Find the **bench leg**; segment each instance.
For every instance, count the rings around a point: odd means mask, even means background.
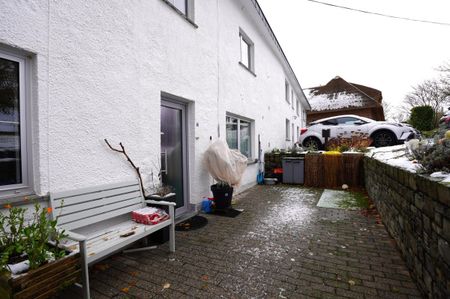
[[[173,206],[169,206],[169,214],[171,221],[171,223],[169,227],[169,242],[170,250],[171,252],[175,252],[175,217],[174,208]]]
[[[83,295],[83,299],[90,299],[89,277],[88,266],[87,257],[87,253],[86,242],[84,239],[84,241],[80,241],[80,249],[82,273],[82,284],[83,290],[82,288]]]

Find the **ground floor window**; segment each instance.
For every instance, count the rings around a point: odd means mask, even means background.
[[[251,121],[245,120],[237,117],[231,116],[226,116],[226,138],[228,145],[230,148],[239,150],[242,154],[249,158],[251,157]]]
[[[28,174],[27,152],[26,119],[25,58],[0,51],[0,197],[13,190],[23,188],[29,183]],[[16,194],[21,194],[17,190]]]

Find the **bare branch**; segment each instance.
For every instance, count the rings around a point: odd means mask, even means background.
[[[105,142],[111,150],[121,153],[125,156],[127,160],[135,170],[138,176],[142,193],[145,197],[145,192],[143,184],[143,182],[139,167],[136,166],[126,152],[125,148],[121,142],[119,144],[121,148],[121,150],[114,148],[111,146],[107,139],[104,139]]]

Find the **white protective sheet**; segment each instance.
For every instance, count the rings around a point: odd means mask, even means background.
[[[204,155],[204,162],[207,169],[213,178],[217,181],[222,181],[227,183],[232,186],[238,186],[242,176],[247,166],[248,158],[235,149],[229,149],[227,143],[222,140],[218,139],[208,147]]]

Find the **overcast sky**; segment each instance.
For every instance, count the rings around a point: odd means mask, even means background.
[[[350,82],[361,84],[381,90],[383,94],[383,100],[398,106],[412,86],[438,75],[436,68],[446,61],[450,61],[450,26],[446,26],[393,19],[326,6],[304,0],[257,0],[264,12],[303,88],[324,85],[335,76],[339,76]],[[450,23],[450,0],[322,0],[321,1],[359,9],[403,17]]]

